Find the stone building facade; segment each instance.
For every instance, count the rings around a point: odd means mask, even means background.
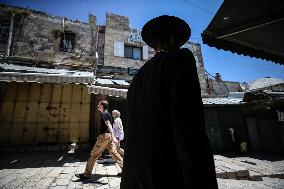
[[[126,99],[114,97],[113,93],[99,93],[90,94],[90,86],[94,87],[98,86],[102,90],[108,88],[119,93],[126,92],[130,82],[137,71],[155,54],[154,50],[146,45],[142,40],[139,31],[129,27],[129,18],[107,12],[105,25],[97,25],[95,16],[90,15],[88,23],[57,16],[50,16],[43,12],[16,7],[0,5],[0,87],[0,122],[0,145],[25,145],[73,143],[95,142],[100,116],[96,109],[98,101],[107,99],[110,103],[110,109],[120,109],[125,128],[127,127],[126,110]],[[210,88],[204,67],[200,44],[188,41],[183,47],[190,49],[195,57],[202,97],[215,96],[210,92]],[[9,70],[12,64],[18,65],[13,68],[16,73],[14,77]],[[28,81],[26,75],[28,70],[30,71]],[[94,84],[94,75],[97,80]],[[11,134],[6,134],[12,131],[16,131]],[[76,82],[80,76],[80,82]],[[88,83],[86,78],[88,74]]]
[[[90,121],[92,116],[91,107],[93,107],[87,85],[93,84],[94,78],[92,70],[95,61],[93,48],[96,41],[97,32],[96,17],[89,15],[89,23],[85,23],[69,20],[63,17],[54,16],[50,16],[42,12],[16,7],[12,7],[4,5],[0,5],[0,84],[1,88],[0,97],[0,150],[4,147],[14,147],[29,146],[28,150],[40,150],[42,145],[60,145],[55,148],[50,148],[50,150],[55,150],[66,149],[70,143],[89,143],[89,129],[91,125]]]
[[[154,51],[147,46],[142,40],[140,35],[138,31],[129,27],[129,19],[126,17],[110,13],[106,13],[106,21],[104,36],[104,47],[103,60],[102,64],[99,64],[100,70],[98,74],[99,76],[108,75],[113,75],[113,78],[118,79],[122,79],[130,81],[135,73],[148,59],[154,55]]]
[[[84,23],[78,20],[72,21],[65,17],[51,16],[43,12],[0,5],[0,11],[1,17],[0,22],[1,34],[5,39],[0,41],[0,52],[9,57],[21,57],[28,58],[30,62],[39,66],[85,70],[90,71],[95,70],[97,77],[103,77],[108,76],[114,79],[122,79],[131,82],[131,80],[139,68],[155,54],[154,50],[146,45],[142,40],[140,33],[137,29],[129,28],[129,20],[127,17],[108,13],[106,15],[106,24],[102,26],[96,24],[96,17],[89,14],[89,23]],[[205,73],[200,44],[189,42],[183,46],[192,50],[197,63],[198,73],[202,91],[202,96],[208,96]],[[10,46],[8,42],[9,31],[12,36]],[[9,55],[6,54],[9,47]],[[14,21],[11,27],[11,20]]]
[[[106,18],[105,33],[104,56],[104,60],[103,64],[105,68],[100,70],[105,70],[105,73],[109,73],[112,72],[114,78],[129,80],[130,81],[132,77],[131,71],[137,70],[143,66],[146,61],[153,57],[155,53],[153,49],[145,44],[142,40],[140,33],[141,31],[129,27],[129,19],[126,17],[109,13],[107,13]],[[202,96],[208,96],[206,81],[205,71],[202,57],[201,48],[200,44],[194,43],[189,41],[182,47],[190,49],[193,53],[196,60],[196,64],[200,83]],[[112,70],[118,70],[115,72]]]
[[[0,9],[1,20],[0,18],[1,37],[6,38],[1,40],[0,52],[6,54],[6,56],[13,56],[22,57],[32,59],[39,63],[44,62],[48,64],[47,66],[54,67],[52,66],[63,67],[78,67],[87,69],[91,69],[94,63],[94,46],[96,42],[97,29],[96,22],[96,17],[91,15],[89,17],[89,23],[84,23],[77,20],[75,22],[64,17],[54,16],[50,16],[43,12],[14,7],[9,7],[1,4]],[[12,35],[10,46],[8,43],[8,37],[10,31]],[[7,55],[7,50],[9,47],[9,54]]]
[[[127,68],[134,68],[139,69],[145,62],[145,61],[149,59],[150,50],[146,44],[140,39],[135,39],[132,41],[130,41],[131,36],[135,37],[135,34],[137,34],[136,36],[140,37],[137,30],[133,29],[129,27],[129,19],[126,17],[112,14],[108,13],[106,16],[105,39],[104,58],[104,65],[109,66]],[[153,56],[153,51],[151,55]]]

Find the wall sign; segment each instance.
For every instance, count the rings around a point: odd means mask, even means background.
[[[137,33],[131,33],[128,38],[128,43],[132,44],[136,42],[142,42],[141,32],[139,31],[135,32]]]

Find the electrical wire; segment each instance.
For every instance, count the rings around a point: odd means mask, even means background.
[[[196,8],[197,8],[210,15],[215,15],[213,13],[203,8],[196,4],[195,4],[188,0],[184,0],[185,2],[190,4]]]

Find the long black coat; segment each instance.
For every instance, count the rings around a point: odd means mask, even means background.
[[[200,87],[194,58],[192,53],[187,48],[168,52],[159,52],[143,66],[141,68],[133,79],[128,92],[128,127],[126,131],[126,145],[123,169],[121,183],[121,189],[134,189],[181,188],[208,188],[212,189],[217,188],[216,178],[213,157],[205,130],[205,125],[202,101],[200,91]]]

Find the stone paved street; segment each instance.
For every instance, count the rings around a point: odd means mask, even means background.
[[[93,176],[91,180],[83,183],[78,181],[74,174],[83,172],[88,155],[86,152],[75,153],[59,152],[35,152],[31,153],[7,153],[2,155],[0,163],[0,188],[57,188],[55,189],[64,188],[95,188],[99,189],[108,188],[119,188],[120,178],[116,174],[121,170],[118,166],[110,161],[106,164],[96,164],[93,172]],[[263,181],[235,180],[237,179],[222,179],[218,178],[219,189],[239,189],[243,188],[252,189],[284,189],[284,179],[276,178],[263,177]]]
[[[71,154],[60,152],[36,152],[32,153],[12,153],[3,155],[0,164],[0,188],[119,188],[120,179],[117,175],[119,167],[114,164],[105,165],[97,163],[93,171],[93,179],[86,183],[78,182],[78,179],[73,175],[76,173],[80,173],[84,171],[85,165],[88,155],[87,153],[75,154]]]

